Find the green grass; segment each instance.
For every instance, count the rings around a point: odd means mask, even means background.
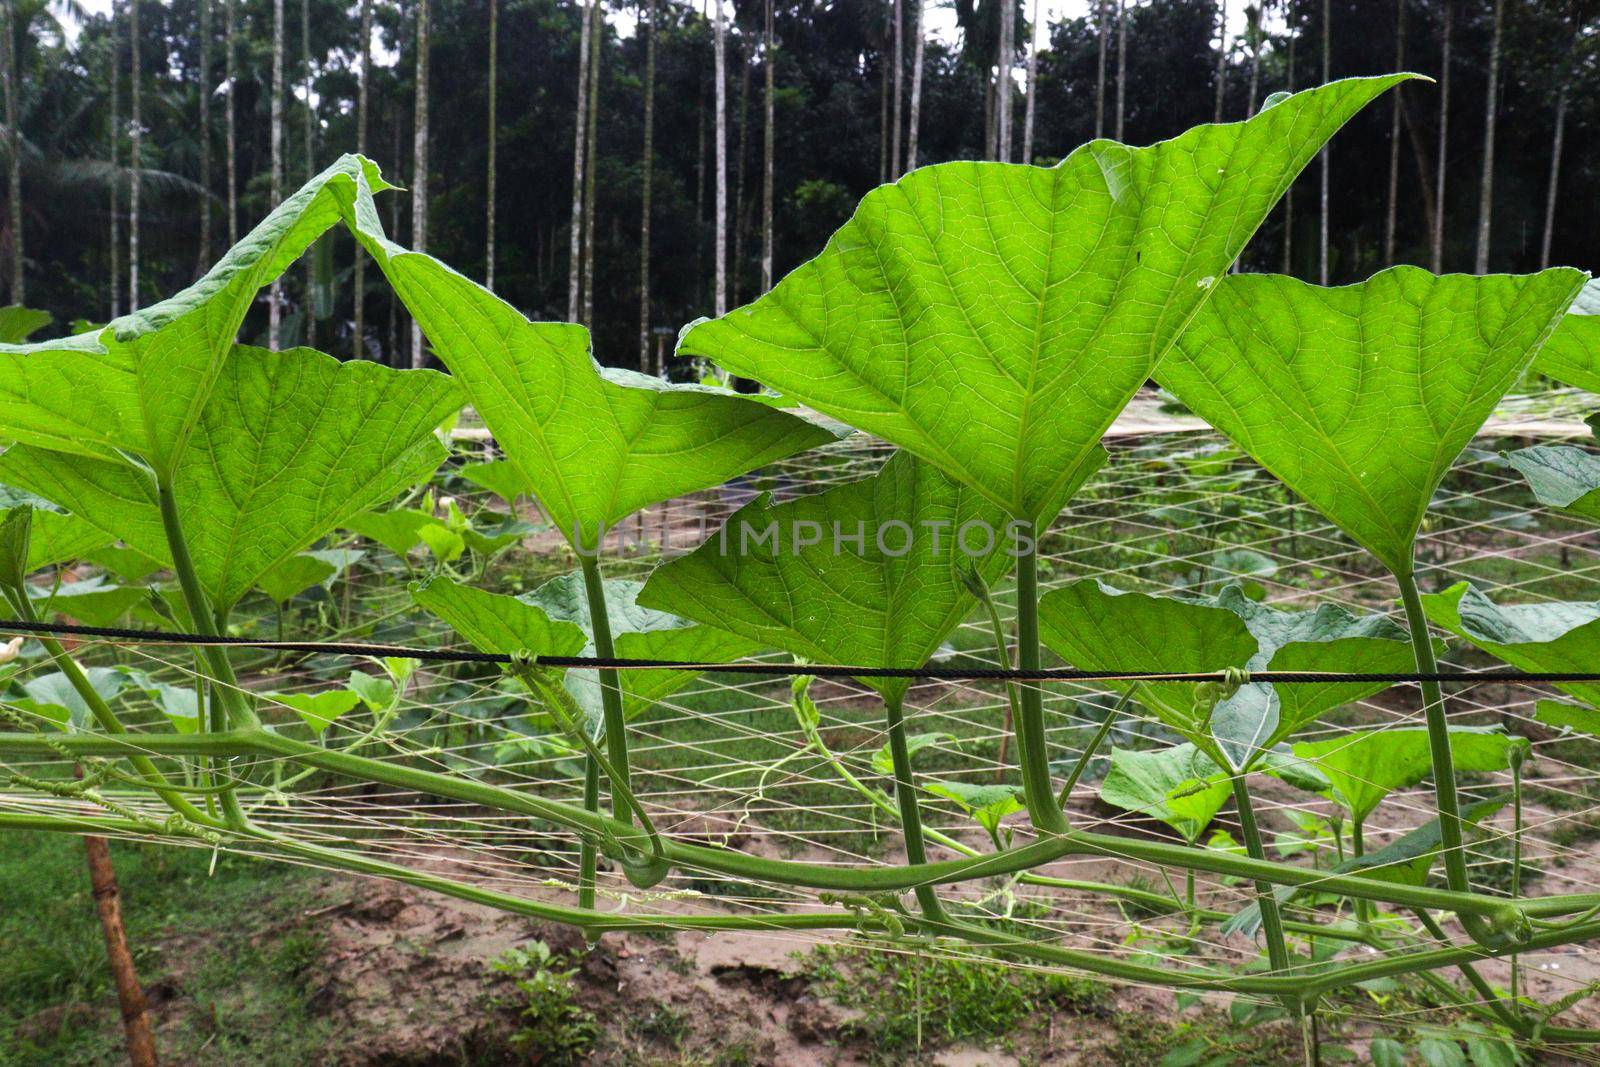
[[[212,875],[208,851],[112,843],[130,947],[147,992],[165,986],[170,992],[152,1012],[153,1024],[176,1019],[178,1024],[158,1029],[158,1045],[166,1061],[297,1065],[317,1059],[331,1026],[310,1012],[305,974],[320,956],[320,938],[294,921],[311,897],[312,876],[297,868],[222,855]],[[117,1063],[125,1060],[116,1004],[80,841],[62,834],[0,833],[0,1041],[0,1067]],[[273,937],[257,935],[287,922]]]

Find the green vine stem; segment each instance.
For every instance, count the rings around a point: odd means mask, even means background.
[[[961,577],[968,588],[984,607],[989,623],[998,666],[1009,670],[1013,663],[1003,624],[988,584],[976,568],[969,563],[961,568]],[[1018,720],[1018,706],[1017,685],[1008,681],[1004,686],[1007,700],[1002,725],[1001,737],[996,760],[996,782],[1003,781],[1006,773],[1007,747]],[[1022,747],[1022,737],[1018,735],[1018,756],[1020,762],[1025,762]]]
[[[903,714],[903,697],[897,693],[884,698],[890,747],[896,785],[895,794],[899,810],[908,863],[913,867],[924,867],[927,863],[918,798],[905,733]],[[919,904],[928,919],[943,922],[947,917],[932,884],[915,884],[913,888]]]
[[[1447,718],[1441,687],[1437,681],[1422,681],[1420,685],[1425,708],[1447,885],[1454,892],[1470,892],[1456,779]],[[1426,618],[1414,574],[1409,570],[1394,572],[1401,594],[1418,671],[1425,675],[1436,674],[1438,669]],[[1513,908],[1507,915],[1513,920],[1508,927],[1469,913],[1458,915],[1462,926],[1474,941],[1486,947],[1503,947],[1525,939],[1531,932],[1520,912]]]
[[[157,477],[155,484],[164,532],[181,592],[196,630],[206,636],[220,636],[221,629],[197,577],[184,535],[175,497],[166,478]],[[225,710],[225,718],[234,730],[260,727],[259,718],[243,695],[225,650],[218,646],[205,646],[201,650],[214,681],[213,698],[221,702]]]
[[[1600,894],[1569,894],[1527,899],[1514,906],[1502,897],[1381,881],[1357,875],[1343,875],[1218,851],[1082,831],[1069,833],[980,857],[930,862],[919,867],[829,865],[759,857],[732,850],[663,838],[665,857],[673,864],[728,876],[785,882],[800,887],[863,893],[883,892],[1007,875],[1075,855],[1149,864],[1301,887],[1401,906],[1453,911],[1509,922],[1512,915],[1541,919],[1577,915],[1600,905]],[[259,729],[205,735],[141,734],[118,738],[93,734],[66,735],[50,741],[80,755],[126,756],[133,749],[151,754],[236,756],[263,755],[287,758],[357,779],[542,818],[574,831],[598,834],[608,831],[622,839],[636,828],[570,804],[486,783],[323,748],[274,732]],[[39,754],[55,751],[38,734],[0,734],[0,754]],[[1535,935],[1523,949],[1580,929],[1600,928],[1584,921]],[[1474,946],[1472,952],[1496,954],[1496,946]]]
[[[56,639],[39,634],[36,638],[77,694],[84,702],[98,724],[107,734],[128,736],[126,728],[114,711],[91,683],[76,661]],[[149,757],[140,753],[128,755],[129,763],[139,775],[173,811],[198,824],[216,825],[205,813],[173,789],[171,783]],[[25,589],[18,590],[8,587],[4,590],[5,598],[20,619],[34,623],[38,618]]]
[[[615,669],[602,668],[598,670],[605,727],[607,755],[616,775],[613,779],[613,815],[625,821],[631,817],[627,805],[621,794],[629,789],[631,776],[624,710],[619,679]],[[602,659],[613,659],[615,655],[603,579],[600,569],[597,547],[592,550],[578,552],[585,589],[596,656]]]
[[[1067,834],[1069,827],[1061,808],[1056,804],[1049,771],[1042,688],[1032,683],[1020,685],[1016,734],[1026,807],[1035,829],[1043,835]],[[1018,531],[1030,540],[1029,550],[1019,555],[1017,566],[1018,659],[1021,670],[1036,672],[1041,668],[1041,647],[1038,619],[1037,531],[1031,523]]]
[[[988,927],[907,916],[907,931],[957,937],[1009,956],[1080,968],[1089,972],[1136,982],[1157,982],[1179,988],[1308,998],[1356,983],[1446,967],[1500,954],[1475,946],[1454,946],[1340,966],[1311,976],[1242,975],[1208,968],[1186,972],[1109,958],[1093,952],[1063,948]],[[582,927],[592,932],[614,929],[863,929],[862,917],[829,912],[753,916],[694,916],[588,912],[510,896],[338,851],[280,838],[270,842],[284,851],[328,865],[377,875],[510,911]],[[82,815],[50,816],[0,813],[0,829],[149,836],[148,830],[124,818]],[[1600,936],[1600,922],[1575,925],[1533,936],[1523,950],[1543,950]],[[1541,1034],[1548,1041],[1592,1040],[1595,1032],[1572,1028],[1544,1027]],[[268,840],[247,824],[241,835]]]
[[[1284,973],[1288,971],[1290,963],[1281,913],[1273,886],[1268,882],[1257,880],[1255,886],[1270,966],[1273,972]],[[1266,860],[1265,850],[1244,773],[1232,777],[1232,789],[1247,854],[1255,860]],[[1289,1003],[1292,1014],[1301,1014],[1301,1004]]]
[[[1510,891],[1511,899],[1516,900],[1521,897],[1522,849],[1523,819],[1523,766],[1527,750],[1521,746],[1511,749],[1510,762],[1513,779],[1513,812],[1512,865]],[[1509,998],[1513,1006],[1519,1004],[1520,988],[1520,957],[1513,953],[1510,958],[1509,985]]]

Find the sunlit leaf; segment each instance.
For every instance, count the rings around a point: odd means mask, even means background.
[[[34,333],[53,322],[53,317],[48,311],[30,308],[20,305],[0,306],[0,344],[13,345],[24,343]]]
[[[991,582],[1009,567],[1004,515],[981,497],[905,451],[899,451],[874,476],[778,505],[765,495],[736,512],[716,535],[690,554],[665,562],[652,573],[639,599],[644,603],[736,633],[816,662],[875,667],[915,667],[924,664],[976,604],[961,576],[963,566],[976,565]],[[862,679],[887,695],[904,694],[906,679]],[[963,550],[958,534],[968,523],[975,532],[966,540],[975,557]]]
[[[985,162],[958,162],[922,167],[868,194],[824,250],[751,305],[691,328],[680,342],[680,354],[709,357],[731,373],[759,380],[788,397],[899,445],[974,488],[1013,517],[1038,523],[1058,513],[1105,430],[1148,377],[1296,175],[1343,123],[1381,92],[1410,76],[1344,80],[1294,96],[1244,122],[1194,128],[1170,140],[1139,149],[1101,139],[1082,146],[1053,168]]]
[[[268,699],[284,704],[293,710],[315,734],[320,735],[337,720],[356,706],[360,699],[357,693],[349,689],[342,688],[322,691],[313,694],[299,693],[266,693]]]
[[[308,554],[302,553],[285,559],[261,575],[257,583],[261,590],[277,603],[285,603],[300,593],[333,577],[338,572],[333,564]]]
[[[1155,818],[1176,830],[1192,845],[1196,842],[1231,795],[1232,789],[1221,768],[1190,743],[1151,751],[1138,751],[1120,748],[1113,748],[1110,768],[1100,787],[1100,798],[1108,804]]]
[[[1600,661],[1600,602],[1546,602],[1498,605],[1465,581],[1443,591],[1421,597],[1429,620],[1511,665],[1527,672],[1592,673]],[[1594,706],[1600,706],[1600,684],[1561,682],[1553,686]]]
[[[1350,812],[1354,820],[1362,823],[1389,793],[1415,785],[1433,772],[1428,731],[1420,728],[1387,728],[1345,733],[1323,740],[1295,743],[1293,754],[1316,765],[1328,777],[1335,798]],[[1453,762],[1457,772],[1494,772],[1508,768],[1512,751],[1529,747],[1527,740],[1494,729],[1454,726],[1449,733]]]
[[[371,162],[347,154],[284,201],[193,286],[164,301],[122,317],[96,331],[30,345],[0,347],[0,437],[118,463],[123,452],[145,459],[158,472],[173,471],[232,350],[240,325],[257,292],[291,265],[311,242],[340,219],[341,206],[355,200],[358,185],[364,197],[388,188]]]
[[[1256,603],[1231,585],[1212,598],[1182,598],[1121,591],[1089,578],[1046,594],[1040,601],[1041,634],[1046,644],[1070,664],[1083,670],[1213,672],[1225,669],[1391,673],[1412,669],[1413,658],[1406,630],[1384,616],[1357,616],[1328,603],[1309,610],[1287,611]],[[1387,687],[1384,683],[1308,683],[1277,687],[1252,682],[1216,705],[1209,722],[1203,721],[1195,707],[1195,686],[1187,682],[1109,683],[1130,690],[1165,723],[1206,747],[1216,743],[1234,768],[1243,769],[1280,741],[1335,706],[1364,698]]]
[[[496,295],[428,255],[408,251],[385,237],[371,198],[361,198],[348,215],[349,222],[492,433],[522,485],[535,494],[562,534],[580,545],[593,545],[616,523],[649,504],[722,483],[741,474],[834,439],[834,435],[805,420],[727,390],[668,383],[654,377],[595,363],[588,330],[577,324],[531,321]]]
[[[460,404],[460,395],[446,376],[430,371],[396,371],[366,360],[343,362],[304,348],[279,353],[243,347],[221,372],[174,480],[174,495],[196,571],[215,608],[226,611],[266,573],[348,520],[430,475],[446,455],[432,431],[442,417]],[[153,485],[138,470],[126,465],[18,444],[0,456],[0,479],[27,488],[94,522],[153,559],[170,558]]]
[[[1600,393],[1600,280],[1591,280],[1578,295],[1535,360],[1534,368],[1559,382],[1595,393]]]
[[[1416,530],[1445,473],[1523,371],[1583,283],[1583,273],[1562,267],[1527,276],[1436,276],[1414,267],[1395,267],[1356,285],[1326,289],[1281,276],[1242,274],[1226,277],[1156,374],[1163,385],[1394,571],[1409,571]]]

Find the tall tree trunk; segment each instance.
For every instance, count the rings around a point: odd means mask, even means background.
[[[891,169],[889,159],[888,57],[880,52],[880,104],[879,141],[880,165],[879,184],[888,182]]]
[[[1031,164],[1033,160],[1033,147],[1038,69],[1040,1],[1034,0],[1032,10],[1027,66],[1027,85],[1025,109],[1023,147],[1021,162],[1025,164]]]
[[[146,998],[139,981],[126,938],[120,907],[120,894],[106,838],[86,835],[83,839],[93,895],[100,920],[109,964],[117,992],[129,1058],[133,1067],[155,1067],[157,1056],[149,1023]]]
[[[927,0],[914,0],[916,6],[914,39],[906,158],[905,167],[906,171],[914,170],[918,165],[918,158],[925,45],[924,11]]]
[[[1492,192],[1502,34],[1504,0],[1495,0],[1487,79],[1485,127],[1475,265],[1475,273],[1487,274],[1489,261],[1493,199]]]
[[[212,127],[210,102],[211,90],[211,45],[212,31],[211,0],[198,0],[200,47],[199,75],[200,183],[202,190],[200,198],[200,240],[196,276],[202,274],[211,263],[212,227],[212,194],[211,153]]]
[[[1435,224],[1436,210],[1428,150],[1424,143],[1417,123],[1412,114],[1411,108],[1412,96],[1402,96],[1402,123],[1412,150],[1413,158],[1416,165],[1424,218],[1423,232],[1431,237]]]
[[[21,157],[22,146],[16,97],[19,90],[16,68],[14,9],[12,0],[5,0],[3,21],[0,25],[5,39],[0,48],[0,79],[3,83],[8,161],[8,219],[11,239],[10,303],[21,305],[25,303],[23,222],[21,189],[22,176]]]
[[[1126,0],[1117,0],[1117,68],[1115,122],[1115,139],[1121,142],[1124,138],[1126,82],[1127,31]]]
[[[1436,210],[1432,232],[1430,268],[1435,275],[1443,271],[1443,242],[1447,164],[1452,41],[1455,0],[1444,0],[1439,93],[1438,142],[1435,167],[1435,198]]]
[[[1286,189],[1283,200],[1284,208],[1284,221],[1281,272],[1286,275],[1292,275],[1293,243],[1293,222],[1294,218],[1293,201],[1294,184],[1291,180]],[[1288,92],[1293,93],[1296,87],[1296,45],[1298,34],[1295,19],[1295,0],[1286,0],[1286,14],[1288,41],[1286,64],[1286,87]]]
[[[654,0],[645,0],[646,66],[644,90],[644,114],[640,240],[640,307],[639,330],[639,369],[641,373],[650,373],[650,257],[653,157],[656,44],[656,12]],[[768,13],[770,37],[770,0]],[[769,75],[769,105],[771,84]]]
[[[574,126],[574,162],[569,243],[568,302],[568,321],[578,323],[581,303],[582,232],[586,151],[589,45],[592,23],[599,0],[588,0],[580,20],[580,43]]]
[[[119,90],[121,66],[120,46],[121,38],[117,3],[113,0],[110,19],[110,47],[108,63],[108,73],[110,100],[109,137],[109,159],[112,176],[109,186],[109,247],[108,266],[110,277],[109,319],[115,319],[121,315],[122,270],[121,265],[121,183],[118,175],[122,134]]]
[[[498,0],[489,0],[488,86],[487,154],[486,226],[485,255],[485,286],[492,290],[494,286],[495,268],[497,149],[498,132],[497,122],[498,38]]]
[[[1247,8],[1248,28],[1251,49],[1250,72],[1245,117],[1249,118],[1255,113],[1259,90],[1260,74],[1261,21],[1263,14],[1261,6]]]
[[[1396,86],[1391,98],[1390,152],[1384,239],[1384,265],[1395,264],[1395,256],[1401,127],[1401,87]],[[1404,70],[1405,40],[1405,0],[1396,0],[1395,58],[1393,69],[1398,72]]]
[[[284,173],[284,121],[283,108],[285,88],[284,75],[284,0],[274,0],[273,15],[271,127],[270,134],[271,152],[270,199],[274,208],[281,202]],[[269,288],[269,308],[268,347],[274,351],[280,348],[282,289],[281,280],[275,279]]]
[[[1012,108],[1013,86],[1012,74],[1015,60],[1015,0],[1000,0],[1000,28],[996,83],[996,124],[997,130],[996,157],[1004,162],[1012,162]]]
[[[225,73],[228,83],[225,112],[226,131],[227,199],[227,223],[230,248],[238,243],[237,180],[237,142],[236,95],[238,86],[236,49],[237,39],[236,0],[225,0],[225,46],[226,50]]]
[[[1319,246],[1319,282],[1325,286],[1329,283],[1329,224],[1330,194],[1329,190],[1331,162],[1329,149],[1325,144],[1321,150]],[[1322,83],[1327,84],[1331,78],[1331,0],[1322,0]]]
[[[762,295],[771,290],[773,284],[774,238],[773,227],[774,219],[775,81],[776,52],[775,47],[773,0],[766,0],[764,7],[764,117],[763,140],[761,287]]]
[[[130,122],[131,132],[130,155],[129,242],[129,311],[137,310],[140,305],[139,284],[140,256],[140,198],[142,179],[142,82],[139,10],[140,0],[133,0],[129,5],[130,19],[131,72],[130,77]]]
[[[738,144],[735,167],[733,247],[730,283],[731,306],[740,306],[742,302],[742,283],[744,276],[747,196],[746,198],[746,176],[750,74],[750,58],[742,48],[737,48],[741,64],[741,80],[738,121]],[[892,177],[893,165],[891,161],[890,168]]]
[[[892,98],[893,114],[889,174],[891,180],[899,177],[902,154],[902,122],[903,110],[902,93],[904,64],[903,59],[903,9],[902,0],[893,0],[892,11],[893,23],[893,89]]]
[[[699,300],[704,293],[699,287],[705,281],[704,264],[704,250],[706,226],[705,213],[706,171],[706,112],[705,83],[701,78],[696,110],[697,123],[696,190],[695,263],[694,286]]]
[[[371,59],[372,0],[361,0],[360,12],[359,77],[357,108],[357,153],[363,156],[368,155],[369,95]],[[368,352],[365,335],[365,311],[366,285],[365,280],[366,254],[358,241],[354,248],[353,353],[357,358],[365,358]]]
[[[597,143],[597,127],[599,106],[600,66],[605,25],[603,10],[596,2],[593,28],[590,35],[589,84],[586,124],[586,162],[583,229],[583,261],[580,287],[582,294],[580,322],[591,328],[594,324],[593,306],[594,294],[595,240],[595,195],[598,164]]]
[[[426,251],[428,215],[429,135],[429,79],[430,31],[429,0],[418,0],[416,16],[416,59],[415,82],[416,95],[413,122],[412,247],[419,252]],[[420,369],[427,364],[422,329],[413,316],[411,332],[411,367]]]
[[[1109,24],[1109,0],[1096,0],[1098,58],[1095,103],[1095,139],[1104,137],[1106,73],[1107,64]]]
[[[1214,93],[1214,123],[1221,123],[1224,116],[1226,79],[1227,73],[1228,39],[1226,24],[1226,0],[1218,0],[1217,9],[1218,35],[1218,52]]]
[[[316,173],[314,141],[316,118],[313,103],[313,77],[309,27],[310,17],[309,12],[310,0],[301,0],[300,22],[303,71],[304,105],[304,137],[303,150],[305,158],[306,180],[310,181]],[[315,294],[316,282],[315,253],[308,249],[304,256],[304,304],[302,316],[304,345],[313,348],[317,346]]]
[[[714,243],[714,314],[720,316],[727,312],[727,224],[728,216],[726,50],[723,0],[715,0],[714,64],[715,120],[714,154],[716,175]]]
[[[1547,268],[1550,263],[1561,160],[1564,141],[1564,130],[1568,108],[1569,88],[1574,68],[1574,61],[1584,28],[1574,12],[1575,25],[1562,78],[1559,86],[1556,105],[1541,247],[1540,270]]]

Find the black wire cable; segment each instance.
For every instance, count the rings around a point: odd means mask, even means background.
[[[1165,672],[1146,670],[1087,670],[1056,668],[1035,671],[974,667],[878,667],[814,664],[725,663],[576,656],[535,655],[534,665],[556,668],[638,670],[673,669],[779,677],[812,676],[824,678],[898,678],[946,681],[1081,682],[1106,681],[1221,682],[1238,681],[1284,684],[1457,682],[1462,683],[1523,683],[1534,684],[1600,682],[1600,673],[1563,672],[1529,673],[1513,670],[1365,673],[1298,671],[1261,671]],[[402,657],[428,662],[449,662],[506,665],[514,661],[512,654],[374,643],[276,641],[244,637],[205,635],[175,631],[0,620],[0,633],[91,638],[131,644],[231,647],[321,655]]]

